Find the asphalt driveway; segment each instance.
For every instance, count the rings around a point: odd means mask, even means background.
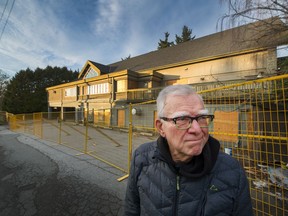
[[[39,215],[44,216],[87,215],[122,215],[123,209],[123,201],[125,194],[126,180],[119,182],[116,180],[126,174],[87,155],[82,154],[69,148],[51,142],[40,140],[33,136],[15,133],[10,131],[5,126],[0,126],[0,216],[33,216]]]

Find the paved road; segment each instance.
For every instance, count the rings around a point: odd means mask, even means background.
[[[125,174],[89,156],[81,154],[73,150],[51,142],[40,140],[32,136],[14,133],[0,125],[0,216],[46,216],[94,215],[122,215],[123,211],[123,202],[126,186],[126,180],[118,183],[117,179]]]

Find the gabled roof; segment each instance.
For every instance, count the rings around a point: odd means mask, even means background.
[[[288,34],[287,27],[278,17],[252,23],[213,34],[177,45],[151,52],[125,60],[110,64],[109,72],[113,72],[126,69],[132,70],[137,72],[152,69],[166,68],[170,66],[206,60],[224,56],[256,50],[288,44]]]
[[[90,62],[101,71],[101,74],[105,74],[109,73],[109,69],[110,67],[106,65],[101,64],[90,60],[88,61]]]
[[[94,69],[93,70],[97,71],[99,74],[100,75],[106,74],[109,73],[109,69],[110,67],[93,61],[89,60],[88,60],[83,67],[78,76],[78,79],[82,79],[84,76],[85,78],[85,76],[87,72],[90,67]]]

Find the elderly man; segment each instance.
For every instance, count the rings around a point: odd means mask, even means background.
[[[240,216],[249,216],[253,214],[248,182],[245,173],[238,162],[230,156],[219,151],[220,145],[218,141],[209,135],[208,130],[209,125],[213,120],[214,116],[208,114],[208,110],[204,106],[202,98],[188,85],[173,85],[165,88],[161,91],[157,99],[157,104],[158,118],[155,123],[160,136],[156,141],[141,145],[133,154],[127,188],[125,202],[125,215],[146,215],[153,216],[160,215],[165,216],[176,215],[183,216],[187,215],[192,216],[214,216],[227,215]]]

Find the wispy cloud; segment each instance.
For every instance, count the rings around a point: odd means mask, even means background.
[[[17,64],[24,69],[28,67],[34,68],[39,67],[45,67],[48,65],[57,65],[61,66],[68,65],[73,65],[80,60],[70,53],[78,53],[76,52],[71,52],[72,45],[68,34],[63,31],[63,25],[60,23],[51,6],[47,5],[44,7],[37,1],[17,1],[14,8],[15,12],[9,21],[9,25],[1,42],[1,50],[3,54],[12,58],[15,64]]]
[[[176,33],[180,35],[183,25],[188,25],[197,37],[215,32],[216,21],[219,14],[219,5],[216,0],[199,1],[201,0],[183,1],[166,0],[161,1],[149,0],[85,0],[81,1],[75,0],[47,1],[39,0],[27,0],[23,1],[16,1],[8,23],[0,43],[0,69],[17,72],[21,69],[51,66],[67,66],[73,69],[81,69],[88,59],[105,64],[116,62],[130,55],[134,57],[157,49],[159,39],[163,39],[166,31],[170,32],[170,39],[174,40]],[[0,4],[0,10],[4,5]]]
[[[97,5],[95,9],[96,13],[94,23],[92,20],[92,28],[96,30],[93,32],[97,35],[101,35],[102,36],[106,35],[111,36],[111,33],[115,33],[116,30],[121,20],[121,15],[122,7],[124,6],[125,2],[120,5],[118,0],[100,0]]]

